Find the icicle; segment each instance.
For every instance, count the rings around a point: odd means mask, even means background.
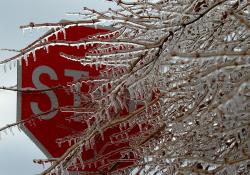
[[[79,82],[78,81],[75,85],[75,90],[76,92],[80,92],[81,88],[81,83]]]
[[[163,14],[163,13],[160,13],[160,20],[163,21],[163,17],[164,19]]]
[[[9,129],[12,135],[14,136],[14,131],[13,133],[12,127],[9,127]]]
[[[91,127],[90,122],[91,121],[87,119],[86,121],[88,129],[89,128]]]
[[[104,92],[103,86],[101,86],[99,87],[100,95],[103,96],[104,95],[103,91]]]
[[[94,103],[95,99],[94,94],[90,93],[92,103],[93,101]]]
[[[113,137],[111,136],[109,137],[110,139],[111,144],[114,144]]]
[[[90,140],[90,148],[93,149],[94,149],[95,141],[94,137],[93,136]]]
[[[57,41],[58,39],[58,32],[55,32],[55,37]]]
[[[74,93],[75,85],[76,84],[71,84],[70,87],[70,92],[73,93]]]
[[[116,102],[113,96],[109,99],[111,99],[111,105],[113,105],[115,112],[116,114],[118,111],[118,107]]]
[[[121,123],[120,122],[119,127],[120,131],[123,131],[123,124]]]
[[[121,108],[122,110],[124,106],[120,97],[118,95],[116,98],[119,103],[119,104]]]
[[[71,139],[68,140],[68,141],[69,148],[72,144],[71,141]]]
[[[128,139],[129,139],[128,133],[126,131],[125,133],[125,138]]]
[[[74,138],[73,141],[75,145],[77,142],[77,138]]]
[[[19,58],[18,60],[19,64],[19,66],[22,66],[22,59]]]
[[[46,53],[49,53],[49,45],[47,43],[45,46]]]
[[[102,129],[99,129],[99,132],[101,136],[102,141],[104,141],[104,133]]]
[[[81,154],[78,159],[79,159],[82,170],[84,170],[85,166],[81,156]]]
[[[57,167],[55,168],[53,173],[55,173],[55,175],[60,175],[59,172],[59,168]],[[49,173],[49,175],[50,175],[50,174]]]
[[[248,141],[247,144],[248,149],[248,153],[250,153],[250,141]]]
[[[108,110],[106,110],[106,113],[105,111],[108,121],[111,121],[111,118]]]
[[[61,162],[60,167],[61,175],[64,175],[64,169],[62,164]]]
[[[123,122],[123,128],[126,129],[127,127],[127,123],[125,122]]]
[[[93,65],[91,62],[89,65],[92,69]]]
[[[6,65],[5,63],[4,65],[4,72],[6,73],[7,70]]]
[[[162,122],[161,118],[158,114],[157,119],[157,121],[160,122]]]
[[[13,63],[13,66],[16,67],[17,61],[16,59]]]
[[[62,30],[63,36],[65,40],[66,38],[66,32],[65,28],[60,29]]]
[[[98,63],[95,63],[95,70],[98,70]]]
[[[20,133],[21,131],[21,125],[17,125],[17,127],[19,131]]]
[[[80,45],[81,44],[77,44],[76,46],[79,51]]]
[[[4,132],[6,136],[7,134],[7,130],[5,128]]]
[[[36,56],[34,48],[32,51],[32,56],[35,63],[36,61]]]
[[[88,139],[85,143],[85,147],[86,151],[90,149],[90,145]]]
[[[9,64],[9,68],[11,71],[12,67],[12,62],[10,62]]]
[[[140,124],[138,124],[140,132],[142,132],[142,124],[138,123]]]
[[[145,109],[147,116],[148,114],[148,103],[145,101],[144,100]]]
[[[89,169],[91,168],[91,163],[89,163],[87,164]]]
[[[108,33],[107,38],[110,39],[111,39],[111,37]]]
[[[61,148],[61,142],[58,142],[58,147]]]
[[[27,56],[28,55],[24,54],[24,58],[26,66],[28,66],[28,61]]]
[[[111,69],[112,75],[114,78],[115,76],[115,72],[113,68]]]

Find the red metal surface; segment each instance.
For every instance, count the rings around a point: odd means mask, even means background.
[[[130,127],[125,125],[122,129],[118,126],[108,129],[104,132],[104,140],[102,140],[100,135],[95,136],[95,141],[94,148],[86,150],[83,146],[82,157],[82,161],[86,163],[84,168],[78,160],[79,166],[71,167],[70,171],[82,171],[111,172],[134,164],[136,155],[131,149],[129,145],[129,137],[138,134],[139,130],[138,126]],[[60,85],[67,85],[67,83],[73,81],[73,77],[65,76],[65,70],[68,69],[88,72],[89,76],[94,77],[100,74],[99,70],[96,70],[94,67],[84,66],[75,61],[71,61],[61,57],[58,53],[63,52],[67,54],[78,56],[83,56],[88,48],[86,50],[82,45],[81,48],[64,46],[57,46],[49,47],[48,54],[45,49],[40,49],[36,51],[36,61],[34,61],[31,53],[28,57],[28,66],[25,65],[25,61],[23,61],[20,73],[19,87],[25,88],[29,87],[36,88],[32,81],[32,76],[36,68],[40,66],[47,66],[55,71],[58,79],[54,80],[47,74],[41,74],[40,79],[39,77],[40,82],[49,87],[54,87]],[[64,113],[57,110],[57,114],[52,118],[48,120],[33,120],[29,123],[25,123],[24,130],[39,147],[50,157],[60,157],[69,147],[68,143],[62,143],[60,147],[56,142],[57,139],[69,136],[83,131],[87,128],[87,124],[73,121],[69,122],[66,118],[70,117],[73,113]],[[51,103],[48,95],[44,92],[40,93],[23,93],[19,96],[20,100],[19,109],[20,116],[19,120],[24,120],[34,115],[31,109],[31,102],[38,103],[39,108],[43,111],[47,111],[51,109]],[[66,39],[69,41],[75,41],[98,32],[106,32],[106,29],[96,29],[89,27],[77,26],[66,29]],[[74,102],[73,93],[67,93],[61,88],[53,90],[56,95],[58,101],[59,107],[64,106],[73,105]],[[80,91],[87,93],[89,87],[84,84]],[[61,31],[58,36],[58,40],[63,39],[63,34]],[[51,36],[48,41],[55,40],[55,36]],[[129,134],[128,138],[126,134],[121,133],[126,130]],[[123,115],[127,115],[127,112],[123,110]]]

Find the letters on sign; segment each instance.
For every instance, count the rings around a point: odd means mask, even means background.
[[[35,69],[34,70],[32,74],[32,81],[36,89],[47,89],[51,88],[41,82],[40,80],[40,76],[43,74],[47,74],[51,80],[58,80],[58,77],[56,73],[51,67],[47,66],[40,66]],[[73,81],[77,81],[84,76],[88,76],[90,74],[86,71],[81,71],[77,70],[65,69],[64,72],[64,76],[71,77],[73,78]],[[50,110],[57,109],[59,107],[57,95],[51,90],[52,91],[49,90],[44,92],[48,97],[51,105]],[[37,115],[41,114],[41,113],[45,112],[40,109],[39,106],[38,102],[33,102],[31,101],[30,105],[33,113]],[[47,120],[51,119],[56,115],[58,111],[56,110],[55,111],[48,113],[50,114],[43,115],[42,114],[41,119]],[[80,98],[78,94],[76,93],[74,93],[74,106],[79,106],[80,100]]]

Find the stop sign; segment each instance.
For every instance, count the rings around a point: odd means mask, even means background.
[[[69,55],[80,56],[84,56],[86,52],[91,46],[72,47],[65,45],[54,45],[46,49],[42,48],[38,49],[34,52],[27,55],[28,65],[24,59],[18,69],[18,88],[29,88],[42,90],[23,93],[18,93],[18,115],[17,120],[21,121],[27,120],[22,129],[45,154],[50,158],[55,158],[59,157],[74,143],[66,142],[67,138],[71,138],[84,132],[89,124],[85,121],[70,120],[74,117],[72,112],[66,112],[60,111],[61,107],[74,106],[79,106],[79,95],[86,94],[87,97],[90,86],[84,83],[81,88],[81,94],[73,93],[61,87],[67,87],[68,83],[84,78],[97,77],[100,73],[100,69],[93,67],[81,65],[79,62],[63,58],[60,53],[62,52]],[[133,165],[136,160],[136,153],[130,148],[129,139],[134,134],[140,132],[137,126],[133,127],[123,126],[123,129],[119,126],[115,126],[106,130],[102,139],[99,135],[94,137],[94,145],[88,147],[84,146],[82,149],[81,163],[77,162],[79,164],[69,168],[70,171],[99,172],[112,172]],[[77,26],[72,26],[61,32],[56,35],[47,35],[47,41],[60,40],[77,41],[90,35],[107,32],[109,29],[96,29],[91,27]]]

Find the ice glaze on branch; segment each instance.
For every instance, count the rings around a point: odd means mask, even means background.
[[[147,174],[214,174],[219,175],[226,174],[248,174],[250,170],[250,129],[249,125],[250,109],[250,54],[249,48],[250,38],[249,22],[250,16],[250,3],[246,0],[140,0],[136,1],[112,0],[121,8],[117,10],[111,9],[102,13],[85,7],[79,15],[87,15],[85,20],[66,23],[31,24],[23,27],[28,28],[43,27],[56,28],[55,32],[62,32],[62,28],[78,25],[91,24],[98,25],[106,22],[115,29],[105,34],[98,34],[75,42],[57,41],[49,42],[43,41],[23,50],[23,54],[28,54],[37,48],[56,45],[64,45],[75,47],[88,44],[95,46],[83,57],[61,53],[64,58],[80,62],[84,65],[90,65],[99,68],[104,65],[99,81],[91,79],[92,87],[87,98],[91,104],[77,108],[64,108],[65,112],[75,112],[74,121],[83,122],[87,120],[89,128],[71,138],[60,138],[64,141],[72,139],[77,140],[73,146],[48,169],[44,171],[43,175],[55,172],[64,172],[78,158],[82,147],[88,147],[91,139],[98,135],[102,137],[104,131],[118,125],[122,126],[129,124],[128,128],[138,127],[140,131],[138,135],[130,138],[130,146],[137,154],[137,163],[120,171],[114,171],[119,163],[113,163],[107,172],[98,171],[97,173],[109,174],[128,174],[132,172]],[[71,82],[72,87],[88,82],[82,79],[77,82]],[[126,109],[130,113],[125,116],[120,116],[121,111]],[[3,64],[18,57],[14,57],[1,62]],[[101,155],[97,153],[97,157],[104,157],[108,155]]]
[[[134,167],[143,165],[144,173],[157,172],[172,174],[181,173],[220,174],[239,171],[248,172],[249,160],[249,123],[247,119],[249,115],[249,72],[249,49],[247,45],[249,41],[249,31],[247,19],[249,19],[249,3],[245,1],[231,1],[227,0],[215,1],[198,0],[194,1],[142,1],[134,2],[116,1],[121,8],[117,13],[111,9],[110,13],[101,14],[93,10],[85,9],[94,16],[108,20],[113,21],[114,27],[125,27],[124,31],[116,40],[125,41],[112,43],[112,40],[103,41],[84,58],[78,58],[74,56],[63,55],[69,59],[81,60],[82,62],[109,66],[109,70],[116,72],[116,66],[130,66],[123,76],[106,74],[106,78],[110,77],[110,90],[102,91],[108,82],[102,83],[92,91],[92,100],[100,105],[97,113],[91,113],[97,120],[83,138],[88,140],[92,135],[113,125],[125,122],[131,122],[135,119],[146,118],[148,122],[155,127],[159,127],[160,133],[157,137],[153,136],[158,130],[153,131],[151,136],[144,131],[143,141],[137,138],[140,146],[135,144],[133,148],[139,151],[138,154],[141,158]],[[118,118],[111,115],[109,119],[102,113],[107,113],[114,108],[118,111],[124,105],[121,96],[126,88],[129,93],[129,98],[137,103],[144,104],[138,111],[145,111],[139,115],[132,111],[133,117]],[[159,104],[155,109],[160,111],[154,114],[159,120],[153,121],[148,112],[152,102],[147,96],[156,89],[160,91]],[[112,49],[123,45],[130,45],[134,46],[119,50]],[[97,122],[108,122],[102,126]],[[134,45],[140,42],[140,46]],[[83,141],[78,145],[84,145]],[[133,167],[129,168],[132,172]]]

